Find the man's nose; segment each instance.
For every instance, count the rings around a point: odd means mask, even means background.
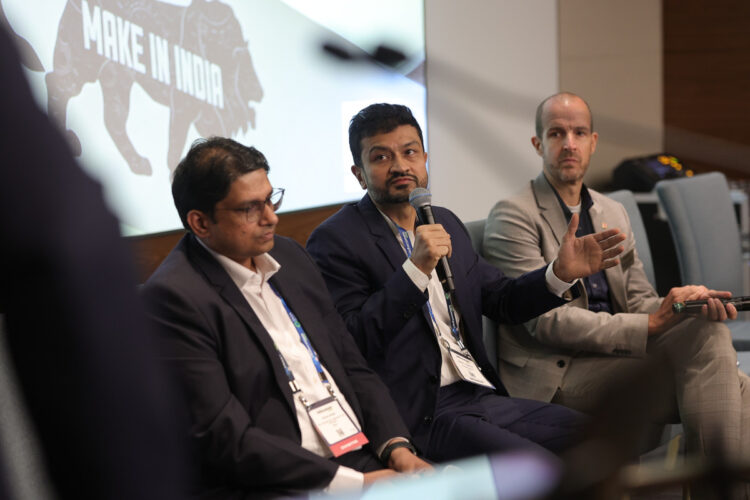
[[[265,203],[261,216],[260,221],[261,225],[272,225],[278,223],[278,216],[273,208],[273,204],[269,202]]]
[[[402,158],[398,155],[394,155],[393,160],[391,166],[391,171],[400,172],[406,172],[409,168],[408,163],[404,162]]]

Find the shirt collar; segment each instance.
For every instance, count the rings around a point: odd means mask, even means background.
[[[387,215],[378,208],[376,207],[378,211],[383,217],[396,238],[399,239],[401,230],[406,230],[407,234],[413,235],[413,230],[406,229],[399,226]]]
[[[590,195],[589,191],[586,185],[582,183],[581,192],[581,211],[588,211],[593,205],[593,200]],[[562,208],[565,215],[568,219],[571,217],[571,213],[568,207],[561,198],[556,190],[544,175],[546,181],[549,183],[551,188],[557,198],[559,203]]]
[[[280,265],[270,254],[265,253],[252,258],[256,268],[256,271],[251,270],[235,261],[209,248],[201,239],[196,237],[197,241],[215,258],[228,274],[237,287],[241,289],[249,283],[261,285],[269,280],[274,274],[280,270]]]

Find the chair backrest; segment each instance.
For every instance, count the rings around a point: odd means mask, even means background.
[[[498,327],[496,322],[483,315],[483,339],[489,359],[494,368],[497,369],[497,333]],[[464,223],[469,233],[474,250],[481,256],[482,254],[484,232],[486,219],[481,219]]]
[[[641,261],[642,261],[645,273],[652,286],[656,289],[656,282],[654,268],[646,231],[636,200],[632,192],[628,190],[619,190],[606,195],[624,206],[630,220],[631,226],[634,236],[637,252]]]
[[[470,238],[475,251],[480,255],[482,255],[483,239],[486,219],[480,219],[464,223],[469,233]]]
[[[728,185],[722,173],[710,173],[693,177],[661,181],[655,186],[660,203],[667,217],[675,244],[683,284],[702,284],[713,289],[730,291],[735,295],[743,295],[742,251],[738,226]]]

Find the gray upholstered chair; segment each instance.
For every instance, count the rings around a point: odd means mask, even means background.
[[[489,359],[495,369],[497,369],[497,332],[498,328],[496,322],[486,317],[483,317],[483,338]],[[483,238],[486,219],[474,220],[464,224],[469,233],[473,247],[478,254],[482,256]]]
[[[653,287],[656,288],[656,283],[653,262],[644,224],[634,196],[632,192],[628,190],[619,190],[607,194],[607,196],[622,204],[624,207],[629,217],[635,241],[637,254],[642,262],[646,276]]]
[[[483,239],[484,235],[484,231],[486,223],[486,219],[480,219],[464,223],[467,229],[473,246],[476,252],[480,255],[482,255]]]
[[[675,245],[683,284],[701,284],[713,289],[731,291],[735,296],[744,295],[742,251],[738,226],[729,188],[723,173],[710,173],[693,177],[661,181],[655,186],[660,203],[667,217]],[[732,332],[733,343],[737,351],[750,351],[750,321],[736,320],[727,323]],[[750,357],[740,355],[740,361],[750,362]]]

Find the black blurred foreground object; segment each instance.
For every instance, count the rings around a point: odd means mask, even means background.
[[[386,45],[378,45],[372,55],[366,52],[353,46],[349,49],[340,44],[329,42],[322,44],[323,51],[331,55],[340,60],[347,61],[367,61],[381,64],[392,69],[406,60],[406,56],[402,51]]]
[[[157,363],[146,322],[137,298],[131,263],[119,235],[118,222],[104,205],[101,187],[83,173],[55,128],[36,106],[7,33],[0,26],[0,143],[3,152],[0,170],[0,204],[3,240],[0,246],[0,311],[4,314],[9,352],[49,479],[54,497],[61,499],[182,499],[184,454],[179,437],[181,429],[172,412],[173,391]],[[0,498],[14,499],[7,483],[8,463],[0,464]]]

